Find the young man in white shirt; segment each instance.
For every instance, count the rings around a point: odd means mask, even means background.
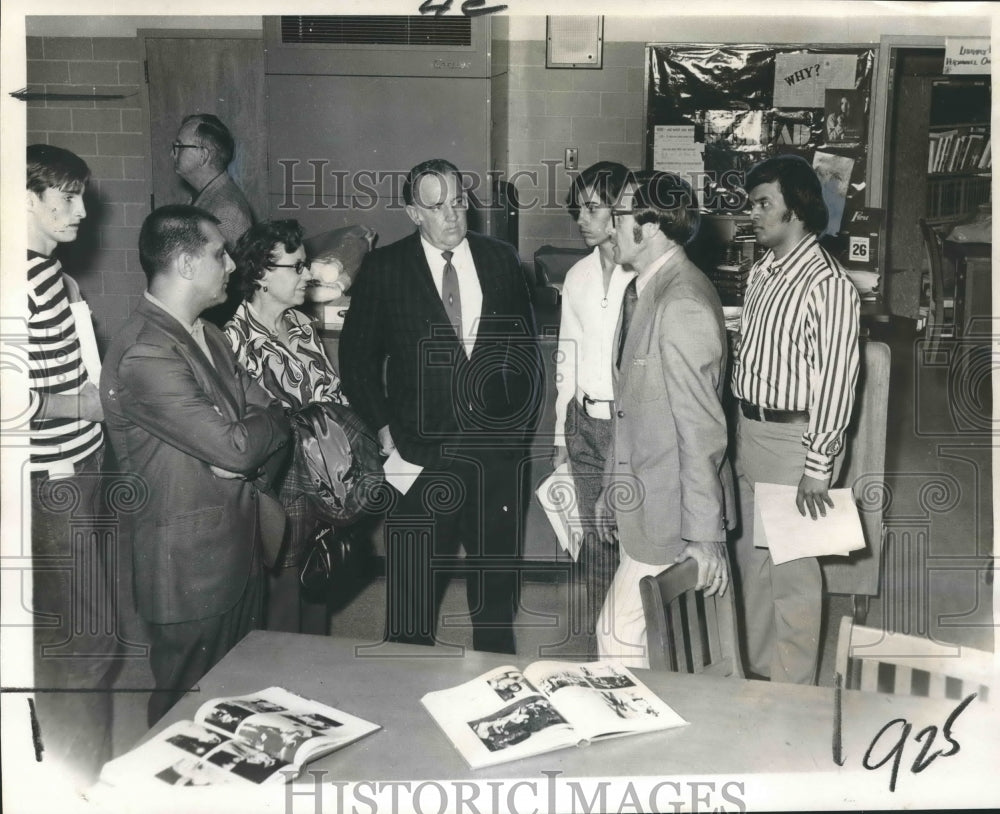
[[[611,429],[613,340],[624,291],[634,273],[615,262],[611,210],[615,206],[631,174],[627,168],[618,163],[603,161],[586,168],[574,181],[567,203],[585,244],[594,250],[574,265],[566,276],[562,293],[557,376],[554,468],[569,462],[585,532],[579,559],[587,595],[581,618],[572,627],[587,634],[589,655],[597,657],[595,632],[598,616],[618,565],[617,547],[599,540],[593,518],[594,506],[600,493],[606,457],[611,443]]]

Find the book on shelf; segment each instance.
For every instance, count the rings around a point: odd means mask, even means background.
[[[476,769],[601,740],[682,726],[688,723],[623,666],[609,661],[578,663],[539,661],[522,670],[512,666],[502,666],[453,688],[428,693],[420,700],[471,768]]]
[[[308,761],[335,751],[377,730],[380,726],[318,702],[304,698],[279,687],[271,687],[248,695],[211,699],[200,706],[193,720],[177,722],[128,753],[107,763],[100,774],[100,784],[113,787],[144,785],[196,786],[238,784],[246,788],[258,785],[290,782]]]
[[[992,165],[991,152],[991,138],[987,136],[982,154],[977,164],[977,168],[982,170],[991,169]]]
[[[943,131],[936,131],[928,133],[928,173],[947,173],[970,172],[985,168],[981,163],[983,155],[989,143],[989,132],[987,128],[979,126],[973,126]]]

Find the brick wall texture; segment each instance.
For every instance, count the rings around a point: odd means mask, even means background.
[[[142,78],[138,39],[126,38],[27,37],[27,79],[30,92],[123,97],[80,100],[44,100],[27,102],[27,143],[47,143],[71,150],[87,161],[93,175],[84,199],[89,214],[75,243],[59,247],[65,268],[76,278],[94,314],[97,337],[102,346],[121,326],[145,289],[145,278],[140,267],[137,247],[139,227],[149,210],[150,183],[147,170],[148,136],[144,131],[140,91]]]
[[[138,42],[135,38],[29,37],[27,41],[27,80],[31,91],[96,95],[119,95],[124,98],[75,101],[35,101],[27,103],[28,143],[49,143],[73,150],[88,162],[93,174],[86,198],[88,217],[76,243],[60,248],[68,270],[76,277],[94,313],[98,339],[103,345],[121,326],[145,289],[137,248],[139,226],[148,211],[151,189],[147,158],[149,139],[144,130],[141,96],[142,69]],[[544,41],[509,42],[508,100],[504,111],[497,111],[496,125],[507,129],[498,141],[508,152],[496,162],[513,179],[524,207],[520,215],[519,250],[523,259],[530,261],[536,249],[546,244],[577,247],[583,245],[564,205],[571,177],[563,167],[565,147],[577,147],[580,170],[599,160],[614,160],[636,168],[642,163],[643,97],[643,45],[639,43],[605,43],[602,69],[546,69]]]
[[[563,206],[572,176],[563,168],[565,147],[577,147],[579,170],[601,160],[617,161],[635,169],[642,164],[644,59],[643,43],[605,43],[602,69],[546,69],[544,41],[509,42],[508,167],[523,206],[519,220],[519,250],[523,260],[531,260],[536,249],[546,244],[565,247],[583,247],[576,227]]]

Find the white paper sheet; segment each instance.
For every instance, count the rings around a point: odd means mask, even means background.
[[[396,449],[394,449],[383,465],[385,480],[402,494],[406,494],[422,471],[424,467],[404,460]]]
[[[850,488],[828,490],[835,507],[826,506],[826,516],[813,520],[808,513],[803,518],[795,504],[797,487],[757,482],[754,491],[754,546],[769,548],[773,564],[779,564],[800,558],[830,555],[846,555],[851,551],[864,548],[866,544],[857,507]]]
[[[839,89],[854,88],[857,68],[857,55],[778,53],[775,58],[775,78],[773,104],[776,108],[823,108],[825,89],[830,88]]]
[[[539,501],[555,532],[560,545],[575,561],[578,557],[582,541],[582,526],[574,483],[568,465],[564,463],[558,467],[539,486],[536,492]]]
[[[75,322],[77,332],[81,347],[81,357],[90,380],[97,386],[100,380],[101,364],[93,328],[91,310],[85,301],[80,300],[69,304],[70,309]]]
[[[675,173],[691,185],[700,205],[701,197],[702,178],[704,171],[704,162],[703,157],[704,145],[694,141],[694,127],[689,125],[662,125],[654,127],[653,156],[653,169]]]

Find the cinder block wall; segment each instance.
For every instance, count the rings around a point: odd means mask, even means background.
[[[605,42],[602,69],[545,69],[545,41],[513,41],[509,42],[508,177],[521,173],[514,181],[523,205],[536,201],[519,212],[519,250],[523,260],[531,260],[536,249],[545,244],[582,247],[578,231],[563,207],[571,176],[563,167],[565,147],[577,147],[580,171],[599,160],[617,161],[637,170],[642,164],[644,57],[643,42]],[[543,161],[558,163],[550,170]],[[527,173],[537,176],[536,182]]]
[[[88,218],[75,244],[60,248],[66,268],[78,281],[94,313],[99,342],[103,344],[121,327],[146,287],[137,252],[138,230],[148,210],[151,185],[147,170],[148,135],[144,131],[141,97],[142,68],[136,38],[28,37],[27,78],[31,91],[96,95],[120,95],[125,98],[73,101],[36,101],[28,103],[28,142],[50,143],[75,151],[89,163],[93,176],[87,196]],[[529,204],[520,214],[519,252],[529,262],[540,245],[581,246],[579,235],[563,206],[571,175],[561,166],[566,146],[578,148],[580,169],[599,160],[613,160],[638,168],[642,161],[644,45],[637,42],[606,42],[602,69],[545,69],[545,41],[510,41],[508,99],[496,125],[506,128],[507,177],[514,177],[522,201]]]
[[[149,210],[150,186],[147,169],[148,136],[143,131],[141,95],[142,70],[136,38],[27,37],[27,79],[30,92],[124,97],[119,99],[47,100],[27,102],[27,143],[46,143],[69,149],[81,156],[89,165],[93,176],[84,200],[89,214],[75,243],[59,248],[65,268],[78,282],[94,314],[98,341],[103,345],[119,330],[145,289],[145,279],[139,263],[137,247],[139,227]]]

